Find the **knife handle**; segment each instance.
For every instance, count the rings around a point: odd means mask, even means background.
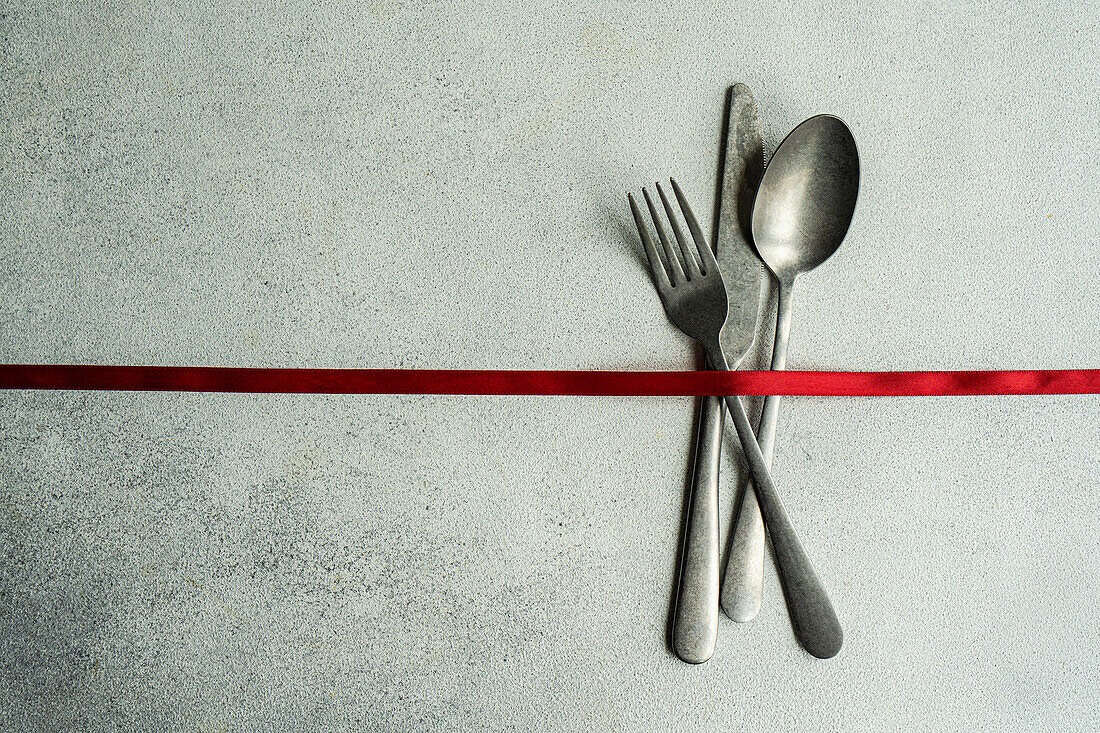
[[[689,504],[689,517],[683,545],[677,601],[673,624],[673,644],[675,652],[681,660],[695,664],[705,662],[712,656],[716,645],[719,607],[719,534],[718,489],[719,463],[725,410],[719,397],[704,397],[700,411],[693,476]]]
[[[740,623],[752,621],[757,615],[762,604],[765,544],[765,530],[762,516],[753,484],[750,478],[746,486],[734,525],[731,530],[733,536],[732,543],[721,588],[720,603],[723,610],[733,620]],[[775,433],[775,422],[771,421],[770,428],[762,417],[756,432],[758,441],[768,467],[771,468]]]

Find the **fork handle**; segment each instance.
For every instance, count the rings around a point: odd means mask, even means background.
[[[725,401],[731,415],[754,481],[754,486],[764,521],[769,531],[779,577],[796,637],[809,653],[820,658],[831,658],[839,652],[843,641],[843,632],[829,596],[797,534],[773,482],[765,459],[740,399],[735,396],[726,396]],[[710,363],[721,370],[729,370],[721,348],[716,342],[707,348]]]
[[[724,415],[721,399],[715,397],[704,397],[700,411],[688,521],[682,549],[679,585],[673,625],[673,645],[675,653],[682,661],[697,664],[710,660],[716,645],[719,610],[719,526],[718,493],[719,463]]]

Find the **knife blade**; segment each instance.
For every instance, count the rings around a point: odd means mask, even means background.
[[[727,321],[720,338],[731,368],[736,368],[754,342],[765,294],[765,269],[749,239],[753,199],[764,170],[762,128],[754,96],[745,84],[736,84],[729,90],[725,155],[721,183],[716,256],[726,287],[729,306]],[[709,396],[702,401],[698,427],[688,524],[683,546],[679,587],[673,625],[673,646],[678,658],[691,663],[706,662],[712,655],[716,644],[719,607],[719,553],[718,480],[724,418],[722,400]]]

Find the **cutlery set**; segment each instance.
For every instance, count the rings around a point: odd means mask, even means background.
[[[778,282],[778,309],[771,369],[785,368],[794,280],[825,261],[842,242],[854,212],[859,180],[858,154],[851,132],[840,119],[826,114],[809,118],[787,136],[764,168],[761,122],[749,87],[738,83],[732,89],[715,250],[708,243],[680,187],[671,179],[672,190],[692,241],[685,237],[679,218],[660,184],[655,188],[673,237],[666,234],[661,214],[647,190],[641,191],[660,249],[633,194],[628,199],[658,294],[670,321],[704,348],[709,369],[735,369],[752,345],[762,309],[764,280],[769,272]],[[770,474],[779,402],[778,396],[766,397],[760,423],[754,432],[739,396],[705,397],[700,413],[694,469],[672,635],[675,653],[686,662],[701,663],[710,659],[716,646],[719,606],[736,622],[752,621],[761,607],[766,526],[795,635],[809,654],[826,659],[840,652],[843,631],[828,595],[799,539]],[[734,536],[721,589],[719,582],[718,471],[725,404],[731,414],[753,481],[746,487],[733,529]],[[751,216],[751,241],[744,234]]]

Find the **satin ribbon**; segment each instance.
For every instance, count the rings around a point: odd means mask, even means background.
[[[331,394],[537,395],[622,396],[782,395],[787,396],[930,396],[1100,394],[1100,369],[1008,371],[930,371],[882,372],[786,371],[682,372],[497,370],[313,369],[288,369],[152,366],[59,365],[0,365],[0,389],[162,391],[199,392]]]

